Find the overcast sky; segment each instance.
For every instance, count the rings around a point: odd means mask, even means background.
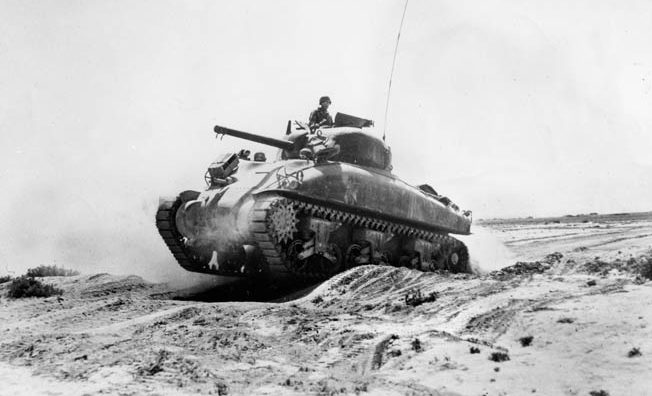
[[[169,259],[152,226],[158,195],[172,195],[186,188],[202,188],[204,168],[220,153],[248,145],[232,138],[214,140],[211,127],[217,124],[279,137],[288,119],[306,119],[322,94],[332,97],[332,109],[376,120],[378,137],[382,134],[387,81],[404,1],[97,1],[60,1],[0,0],[0,266],[9,267],[55,263],[113,269],[128,261],[138,270],[165,267]],[[569,213],[639,211],[652,210],[652,4],[648,1],[458,1],[411,0],[406,14],[395,73],[387,129],[396,174],[415,184],[427,182],[479,217],[563,215]]]

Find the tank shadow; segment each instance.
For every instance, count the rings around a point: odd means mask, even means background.
[[[260,280],[238,279],[225,284],[207,286],[203,285],[177,290],[168,294],[167,299],[186,301],[217,302],[243,302],[247,301],[256,302],[273,302],[278,303],[290,301],[298,299],[308,294],[323,281],[299,281],[295,279],[280,279]]]

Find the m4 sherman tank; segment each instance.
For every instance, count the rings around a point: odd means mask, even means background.
[[[303,278],[326,278],[351,267],[366,264],[404,266],[425,271],[446,270],[453,272],[470,272],[468,248],[449,234],[470,234],[471,211],[462,211],[446,197],[439,195],[430,185],[410,186],[393,174],[390,149],[383,141],[364,132],[370,121],[341,114],[336,115],[334,127],[310,131],[307,125],[298,122],[288,123],[285,139],[275,139],[218,126],[213,129],[218,134],[229,135],[279,148],[278,159],[269,162],[258,152],[251,161],[249,150],[225,155],[210,165],[205,177],[208,187],[203,191],[184,191],[173,199],[162,199],[156,215],[156,225],[166,244],[180,265],[188,271],[230,276],[288,275]]]

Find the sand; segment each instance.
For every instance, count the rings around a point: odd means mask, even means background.
[[[509,268],[480,275],[423,273],[403,268],[366,266],[350,269],[288,302],[211,302],[174,299],[182,294],[164,284],[152,284],[138,277],[103,274],[43,278],[44,282],[64,289],[61,298],[0,299],[0,395],[158,394],[163,395],[387,394],[444,395],[587,395],[601,390],[610,395],[644,395],[652,388],[652,282],[638,275],[652,257],[652,214],[610,216],[584,216],[549,219],[497,220],[484,222],[513,253]],[[406,296],[418,293],[428,301],[406,305]],[[1,284],[0,295],[6,295],[7,284]]]

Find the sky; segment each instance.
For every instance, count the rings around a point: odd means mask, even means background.
[[[59,1],[1,0],[0,5],[0,253],[0,271],[17,271],[29,266],[57,264],[110,272],[129,263],[131,273],[176,274],[152,224],[159,196],[172,196],[185,189],[202,189],[205,169],[219,154],[252,145],[228,137],[216,141],[211,129],[216,124],[276,137],[283,135],[287,119],[306,119],[322,94],[332,97],[331,114],[339,111],[375,120],[377,137],[385,128],[394,159],[394,173],[412,184],[428,183],[479,218],[600,213],[652,210],[652,92],[652,3],[646,1],[566,0],[410,1],[406,12],[393,80],[387,126],[383,124],[390,68],[404,1],[267,1],[63,0]]]

